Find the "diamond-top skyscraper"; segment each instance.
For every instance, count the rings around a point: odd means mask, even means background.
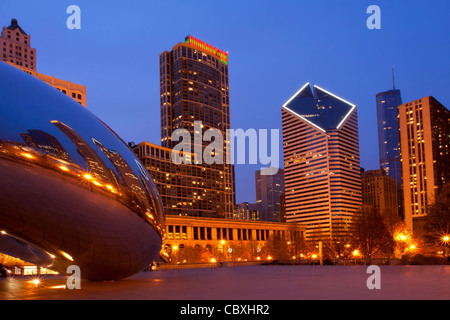
[[[340,239],[346,236],[352,224],[354,216],[358,211],[362,203],[360,172],[360,161],[357,110],[356,106],[333,94],[315,85],[311,88],[308,82],[282,106],[282,117],[285,183],[286,221],[291,222],[297,222],[307,225],[306,238],[313,240]]]

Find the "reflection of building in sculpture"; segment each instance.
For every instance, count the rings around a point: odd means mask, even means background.
[[[10,26],[4,27],[0,36],[0,47],[3,49],[0,52],[1,58],[0,60],[10,64],[24,71],[49,84],[76,101],[86,107],[86,87],[81,85],[42,74],[36,71],[37,56],[36,49],[31,48],[31,36],[27,34],[18,24],[17,19],[12,19]]]
[[[110,161],[114,166],[123,184],[132,189],[134,193],[138,194],[142,197],[145,197],[145,193],[140,184],[139,179],[122,156],[116,151],[108,149],[100,142],[93,138],[93,142],[94,142]]]
[[[63,132],[73,143],[76,147],[78,152],[84,159],[88,167],[88,172],[93,175],[98,179],[102,181],[111,183],[116,180],[111,170],[106,166],[104,162],[100,157],[84,139],[76,132],[72,128],[61,122],[56,120],[50,121]]]
[[[406,224],[414,233],[423,231],[423,226],[428,207],[433,202],[436,195],[446,183],[450,182],[450,111],[433,97],[429,96],[399,106],[399,119],[402,174],[405,220]]]
[[[295,223],[269,222],[211,218],[170,216],[166,216],[166,231],[167,237],[165,241],[165,251],[173,255],[183,255],[183,250],[192,256],[195,255],[197,260],[210,262],[212,258],[218,261],[228,261],[257,260],[266,260],[268,257],[264,247],[269,239],[285,240],[288,246],[303,242],[305,238],[306,226]]]
[[[37,148],[54,157],[60,159],[70,162],[72,162],[71,158],[67,152],[58,140],[53,136],[41,130],[36,130],[30,129],[26,131],[29,133],[22,133],[20,134],[25,143],[29,146]]]
[[[345,237],[350,229],[354,216],[359,210],[362,203],[361,192],[360,160],[357,115],[356,106],[314,85],[314,93],[308,82],[291,98],[282,107],[283,146],[284,150],[285,194],[286,220],[307,224],[307,238],[324,239]]]

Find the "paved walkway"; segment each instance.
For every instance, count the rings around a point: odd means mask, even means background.
[[[61,289],[67,279],[61,275],[43,278],[37,287],[27,279],[0,279],[0,299],[59,299],[70,300],[74,299],[93,300],[215,300],[301,300],[305,299],[322,300],[363,300],[392,299],[413,300],[417,299],[450,300],[450,266],[381,266],[381,289],[368,290],[366,283],[370,274],[366,273],[368,267],[362,266],[248,266],[243,267],[172,270],[160,270],[152,272],[143,272],[132,277],[114,282],[96,282],[82,281],[80,290]]]

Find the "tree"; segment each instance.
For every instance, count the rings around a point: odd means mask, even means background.
[[[356,218],[352,231],[353,238],[352,239],[353,244],[361,253],[366,263],[370,264],[371,260],[375,255],[384,256],[392,254],[394,247],[394,241],[392,236],[385,225],[379,212],[376,208],[369,206],[363,206]]]
[[[435,201],[428,208],[428,213],[425,219],[425,237],[428,243],[434,244],[438,244],[443,236],[449,235],[450,231],[450,184],[445,184],[442,188],[440,192],[436,194]]]
[[[282,238],[274,236],[271,236],[266,242],[264,249],[265,252],[274,259],[277,260],[287,260],[291,258],[289,254],[289,250],[288,245],[286,240]]]

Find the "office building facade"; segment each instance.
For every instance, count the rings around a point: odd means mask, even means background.
[[[370,170],[363,172],[361,176],[362,182],[362,201],[364,205],[370,206],[376,208],[381,215],[386,218],[386,221],[390,221],[398,216],[397,181],[393,178],[386,175],[386,173],[382,168],[377,170]]]
[[[295,221],[307,225],[307,239],[338,239],[348,235],[354,217],[362,205],[358,127],[356,106],[315,85],[312,90],[308,82],[282,106],[283,149],[284,157],[286,222]]]
[[[421,233],[427,212],[427,206],[433,202],[436,194],[444,185],[450,181],[450,172],[448,168],[450,161],[450,111],[434,98],[429,96],[399,106],[399,118],[402,171],[403,193],[405,208],[405,221],[408,227],[415,233]]]
[[[261,207],[260,220],[265,221],[282,221],[281,212],[281,195],[285,193],[284,174],[284,169],[278,169],[275,174],[264,174],[263,170],[272,170],[275,168],[264,168],[255,172],[255,181],[256,201]]]
[[[241,203],[237,203],[233,219],[239,220],[243,220],[260,221],[261,209],[261,205],[259,204],[245,202]]]
[[[272,239],[286,240],[287,248],[290,252],[295,252],[295,247],[305,241],[305,226],[295,223],[233,220],[229,219],[216,219],[197,217],[168,216],[166,218],[166,239],[164,243],[164,251],[167,257],[171,258],[173,262],[177,261],[182,262],[240,261],[271,260],[266,245]],[[291,256],[292,259],[301,258]]]
[[[184,43],[179,43],[170,51],[164,51],[160,56],[160,76],[161,146],[172,150],[180,141],[172,141],[172,135],[179,129],[186,129],[191,135],[191,150],[199,156],[211,142],[202,140],[204,132],[209,129],[219,130],[223,137],[222,154],[224,160],[220,163],[206,164],[201,161],[194,161],[195,167],[203,170],[203,179],[205,195],[209,199],[207,211],[214,212],[211,216],[232,218],[234,207],[234,182],[232,165],[226,163],[226,154],[229,143],[226,139],[226,130],[230,128],[230,113],[228,67],[228,54],[191,36],[187,36]],[[200,127],[195,126],[195,122],[200,123]]]

